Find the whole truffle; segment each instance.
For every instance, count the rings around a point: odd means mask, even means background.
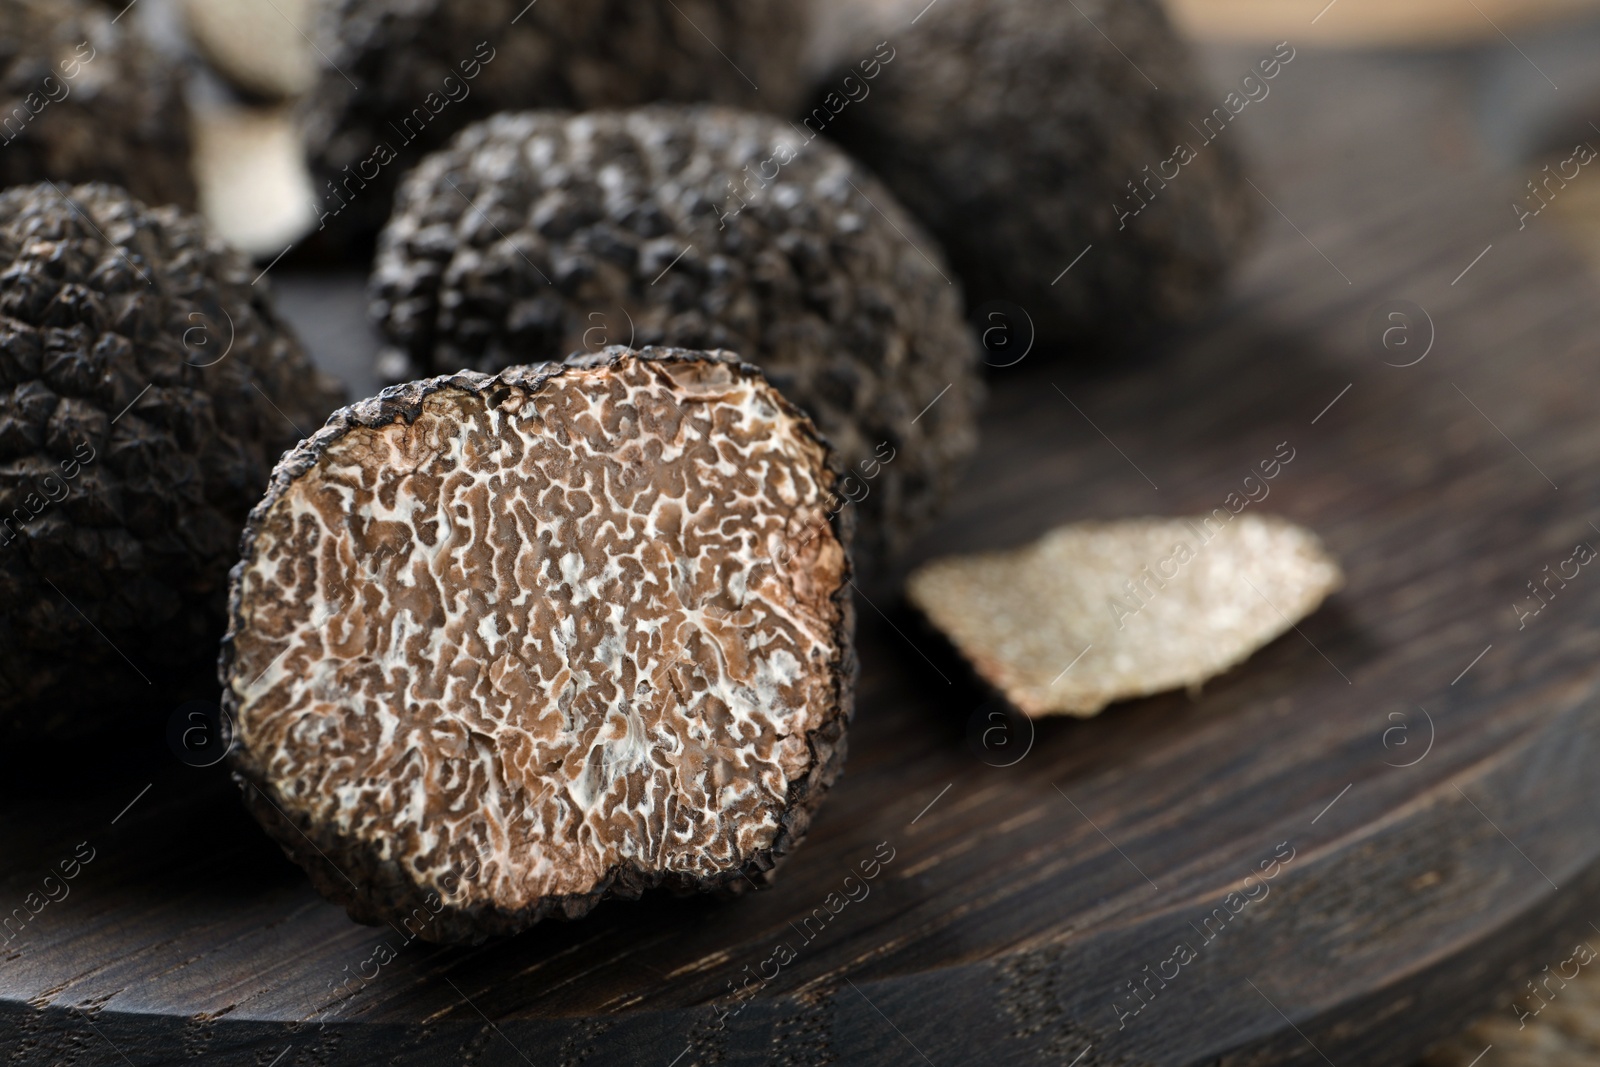
[[[463,941],[514,932],[550,915],[578,918],[604,897],[634,897],[654,885],[684,891],[746,885],[797,844],[842,763],[854,681],[846,522],[828,513],[839,470],[807,418],[731,354],[617,348],[588,361],[447,376],[397,387],[342,411],[280,463],[266,497],[253,512],[233,582],[221,673],[239,744],[231,757],[249,807],[319,889],[363,922],[392,922],[429,941]]]
[[[830,436],[850,470],[841,491],[863,512],[856,564],[870,574],[930,519],[976,443],[975,411],[980,395],[973,338],[961,319],[959,288],[949,279],[936,246],[871,175],[831,145],[776,119],[719,108],[659,106],[623,112],[511,114],[474,125],[412,172],[382,238],[371,284],[374,317],[393,346],[383,369],[390,377],[468,369],[486,370],[621,343],[727,348],[756,364]]]
[[[5,0],[0,11],[0,185],[9,186],[48,180],[66,183],[104,181],[119,184],[145,203],[194,207],[197,193],[190,171],[189,117],[177,69],[152,53],[131,29],[132,24],[93,0]]]
[[[588,109],[639,105],[656,101],[707,101],[781,113],[795,111],[807,90],[797,43],[807,34],[809,3],[791,0],[486,0],[328,0],[318,36],[326,64],[306,106],[306,134],[324,222],[343,237],[371,237],[386,219],[399,175],[470,123],[501,111],[534,108]]]
[[[839,65],[802,125],[828,132],[878,175],[943,243],[976,309],[999,300],[1023,307],[1042,342],[1099,342],[1135,339],[1154,326],[1196,315],[1213,296],[1252,228],[1257,206],[1243,177],[1226,89],[1210,89],[1156,0],[942,0],[917,14],[922,2],[878,0],[865,6],[878,16],[885,47],[838,46]]]
[[[174,706],[168,687],[201,677],[225,628],[226,584],[245,517],[261,493],[276,458],[341,400],[336,384],[311,369],[296,339],[274,311],[251,266],[211,236],[200,219],[172,207],[149,209],[115,187],[38,185],[0,193],[0,605],[0,728],[71,734],[124,722],[138,703]]]

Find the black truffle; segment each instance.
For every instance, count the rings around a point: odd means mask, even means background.
[[[804,124],[832,134],[880,177],[944,244],[976,309],[996,300],[1022,306],[1043,342],[1104,342],[1142,337],[1150,327],[1195,316],[1215,293],[1253,226],[1257,205],[1243,178],[1230,109],[1213,118],[1228,91],[1209,89],[1157,0],[943,0],[922,10],[879,2],[874,10],[905,15],[864,38],[888,37],[889,60],[869,48],[838,46],[841,61]]]
[[[728,348],[755,363],[830,436],[850,469],[841,490],[863,513],[856,565],[870,573],[930,518],[975,444],[976,346],[961,319],[959,295],[934,244],[875,179],[833,146],[775,119],[720,108],[661,106],[623,112],[507,114],[471,127],[410,175],[381,241],[371,287],[374,315],[393,346],[383,370],[392,378],[467,368],[485,371],[616,343]]]
[[[226,578],[245,518],[279,454],[341,401],[337,385],[313,370],[246,262],[210,235],[200,220],[173,207],[148,209],[116,187],[39,184],[0,193],[0,605],[0,727],[63,733],[103,729],[126,719],[131,706],[172,700],[167,688],[202,676],[224,628]]]
[[[177,69],[153,54],[117,14],[90,0],[6,0],[0,8],[0,185],[9,186],[48,180],[69,183],[104,181],[120,184],[145,203],[195,207],[196,189],[190,170],[189,118]]]
[[[399,174],[472,122],[502,111],[537,107],[583,109],[630,106],[657,101],[708,101],[782,113],[796,109],[806,89],[797,42],[806,35],[809,3],[784,0],[541,0],[329,0],[318,36],[328,63],[305,107],[309,152],[326,225],[341,239],[371,238],[386,219]]]
[[[470,372],[400,386],[344,410],[279,464],[266,497],[252,513],[230,598],[231,629],[223,651],[224,704],[238,725],[233,762],[250,808],[319,889],[364,922],[388,922],[428,941],[464,941],[514,932],[549,915],[578,918],[606,896],[635,897],[648,888],[738,890],[798,843],[843,761],[855,676],[848,551],[850,512],[829,514],[840,470],[808,418],[771,388],[756,369],[723,353],[612,349],[580,364],[511,368],[493,376]]]

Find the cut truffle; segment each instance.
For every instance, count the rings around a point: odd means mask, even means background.
[[[588,360],[442,377],[393,388],[336,414],[325,428],[284,458],[251,520],[231,589],[231,629],[223,650],[224,705],[236,722],[235,766],[250,808],[319,889],[363,922],[407,922],[427,941],[462,941],[515,932],[547,916],[580,917],[604,897],[633,897],[655,885],[683,891],[744,886],[797,844],[842,763],[853,689],[847,512],[830,515],[839,470],[807,417],[729,353],[616,349]]]
[[[131,29],[131,24],[92,0],[8,0],[0,5],[0,80],[5,95],[0,109],[0,185],[11,186],[47,180],[69,183],[104,181],[121,185],[146,204],[194,207],[197,193],[189,168],[189,120],[178,69],[154,55]]]
[[[1342,584],[1341,571],[1311,532],[1278,518],[1234,514],[1220,507],[1215,514],[1192,520],[1144,519],[1062,526],[1035,543],[1014,551],[938,560],[916,571],[909,580],[908,597],[1017,708],[1031,716],[1064,713],[1089,718],[1113,701],[1196,685],[1234,666],[1288,630]]]
[[[374,316],[392,345],[383,369],[390,378],[467,369],[491,371],[528,358],[552,359],[618,342],[730,349],[762,367],[772,382],[810,414],[838,448],[849,470],[842,490],[863,512],[856,564],[870,575],[931,519],[976,443],[977,348],[961,317],[959,290],[945,275],[936,248],[880,184],[836,148],[775,119],[721,108],[657,106],[628,112],[504,114],[465,130],[449,148],[428,158],[410,176],[383,237],[371,285]]]
[[[1142,339],[1151,328],[1197,315],[1217,291],[1253,227],[1257,206],[1243,176],[1225,99],[1243,99],[1208,87],[1157,0],[943,0],[918,14],[922,0],[868,0],[853,15],[875,19],[876,32],[835,47],[838,65],[803,124],[826,131],[871,168],[944,245],[976,308],[998,301],[1022,306],[1041,340],[1072,348]],[[876,52],[858,42],[888,38]]]
[[[0,193],[0,605],[0,727],[103,734],[145,699],[172,708],[168,684],[204,676],[224,627],[227,573],[237,557],[238,535],[278,456],[342,400],[337,384],[312,369],[294,335],[276,315],[254,268],[212,236],[199,219],[172,207],[148,209],[116,187],[38,185]]]
[[[798,45],[809,25],[810,3],[793,0],[614,0],[529,4],[522,0],[328,0],[318,36],[326,63],[316,90],[307,98],[306,125],[310,158],[329,226],[342,236],[370,238],[384,223],[399,175],[468,124],[501,111],[534,108],[589,109],[640,105],[657,101],[712,102],[787,114],[798,108],[806,88]]]

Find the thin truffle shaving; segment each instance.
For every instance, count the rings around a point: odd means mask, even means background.
[[[811,426],[758,378],[729,363],[627,361],[542,375],[510,370],[486,387],[484,375],[463,375],[424,395],[415,419],[348,427],[254,519],[254,551],[237,575],[231,685],[246,776],[272,785],[287,815],[404,868],[417,885],[447,892],[450,873],[476,872],[470,894],[502,912],[534,908],[543,898],[591,893],[618,867],[714,880],[775,845],[792,785],[813,767],[807,735],[837,713],[844,550],[826,520],[832,476]]]
[[[935,560],[911,574],[907,596],[1014,705],[1031,716],[1065,713],[1092,717],[1111,702],[1198,684],[1232,667],[1289,630],[1342,584],[1341,570],[1313,533],[1275,516],[1242,515],[1221,509],[1197,520],[1149,519],[1078,523],[1057,528],[1033,544],[1014,550]]]

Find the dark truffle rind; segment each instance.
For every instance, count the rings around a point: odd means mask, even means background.
[[[854,521],[850,509],[834,509],[804,529],[805,536],[795,542],[782,535],[785,552],[805,553],[807,545],[817,545],[818,571],[828,584],[806,595],[818,604],[828,604],[833,620],[823,645],[833,650],[833,658],[815,673],[821,681],[821,707],[804,707],[801,722],[814,724],[792,742],[803,755],[803,773],[790,775],[770,842],[709,873],[628,858],[597,871],[587,892],[544,894],[512,908],[474,884],[473,872],[463,873],[458,864],[442,865],[454,846],[471,851],[461,840],[478,833],[485,822],[500,827],[508,840],[513,836],[509,823],[498,823],[482,790],[454,795],[452,803],[431,812],[427,826],[413,824],[400,815],[375,815],[386,832],[374,830],[377,823],[340,826],[330,819],[313,817],[305,809],[340,788],[359,789],[371,786],[380,796],[390,783],[358,775],[343,787],[333,782],[333,763],[360,763],[374,754],[361,740],[377,729],[370,724],[346,726],[350,733],[334,735],[322,708],[293,703],[276,712],[262,712],[254,664],[242,660],[263,656],[261,648],[244,651],[246,644],[261,644],[261,629],[275,629],[263,613],[264,595],[257,579],[262,573],[283,574],[287,557],[267,554],[276,506],[303,492],[307,479],[343,455],[370,456],[377,436],[352,436],[402,423],[407,427],[402,439],[408,442],[421,435],[432,449],[436,443],[423,426],[431,416],[427,404],[443,398],[461,410],[544,411],[531,419],[555,421],[565,377],[596,371],[622,372],[630,368],[659,368],[670,375],[677,366],[709,374],[727,372],[722,379],[711,379],[703,395],[720,403],[719,382],[752,383],[806,443],[804,447],[822,458],[817,472],[831,494],[843,471],[806,415],[768,387],[758,369],[725,352],[700,352],[655,348],[636,351],[614,347],[599,353],[556,363],[510,368],[492,376],[469,372],[391,387],[376,397],[335,412],[323,429],[282,458],[266,496],[253,512],[242,540],[242,559],[233,571],[230,604],[230,631],[223,643],[219,670],[224,683],[223,709],[238,723],[237,746],[229,757],[248,807],[291,858],[304,867],[319,892],[345,906],[353,918],[366,923],[402,922],[424,940],[447,943],[480,941],[489,936],[515,933],[547,917],[579,918],[605,898],[636,898],[645,890],[660,887],[676,892],[715,891],[739,893],[753,881],[766,881],[775,863],[801,843],[824,793],[841,772],[846,753],[846,729],[853,713],[857,667],[853,643],[854,611],[849,591],[851,570],[847,551]],[[283,745],[262,747],[253,741],[274,725],[273,714],[296,721],[281,737],[294,740],[301,726],[315,733],[312,761],[327,761],[317,769],[330,775],[326,784],[304,789],[299,803],[294,799],[296,775],[306,770],[283,755]],[[573,449],[570,434],[619,446],[628,440],[614,436],[618,425],[628,425],[628,415],[615,415],[621,422],[602,420],[577,427],[558,422],[537,436],[559,448]],[[694,672],[704,665],[690,662],[684,681],[688,695],[677,680],[660,691],[659,702],[677,708],[672,693],[676,691],[685,708],[711,684]],[[551,706],[532,701],[512,707],[523,714],[515,724],[501,722],[501,726],[543,730]],[[516,732],[492,734],[486,719],[471,726],[474,732],[492,741],[498,754],[489,762],[511,761],[520,748],[503,740]],[[560,786],[562,798],[576,796],[579,788],[561,777],[558,763],[529,772]],[[444,728],[453,716],[487,715],[485,711],[454,705],[431,713],[435,729]],[[290,568],[306,568],[290,584],[300,590],[318,589],[315,560],[309,559]],[[401,777],[411,778],[413,759],[427,768],[434,756],[418,756],[414,746],[404,751],[405,774],[394,773],[393,788],[402,790]],[[494,443],[469,433],[457,455],[493,453]],[[631,660],[614,674],[586,682],[586,689],[609,686],[645,663]],[[584,581],[562,569],[564,580],[540,591],[552,597]],[[548,490],[528,450],[517,469]],[[604,715],[599,725],[579,720],[577,730],[588,746],[598,746],[598,733],[582,731],[588,726],[603,727],[612,720]],[[495,778],[492,796],[513,795],[520,785],[509,777]],[[321,697],[338,690],[343,675],[327,675],[314,692]],[[440,894],[439,871],[446,865],[456,878],[455,888]],[[446,782],[451,772],[442,766],[420,772],[432,783]],[[359,481],[383,499],[382,480],[369,471]],[[381,709],[372,704],[370,698],[356,721],[382,717]],[[536,647],[539,634],[531,627],[518,637],[524,648]],[[567,666],[582,670],[586,661],[569,650],[562,652]],[[407,842],[434,841],[425,857],[419,849],[407,854]],[[787,556],[776,572],[784,583],[794,579]],[[286,676],[301,678],[304,669],[292,661],[284,668]],[[292,537],[297,544],[310,544],[297,521]],[[752,584],[740,597],[764,603]],[[430,472],[421,464],[407,477],[428,479]],[[614,810],[611,825],[624,820],[631,834],[638,828]],[[463,822],[452,832],[450,818],[464,810]],[[491,675],[500,667],[485,655],[484,667]],[[546,535],[541,532],[539,553],[551,551]],[[388,508],[407,504],[404,498],[385,500]],[[518,859],[539,855],[526,844]],[[483,877],[502,889],[506,883],[492,880],[486,863]],[[623,797],[630,800],[639,790],[629,783]],[[564,704],[561,715],[577,717],[579,713]],[[499,498],[504,504],[511,489],[502,484]],[[345,522],[347,504],[340,504],[338,521]],[[548,699],[556,693],[553,686],[538,693]],[[584,757],[584,768],[595,758],[592,748]],[[720,422],[711,441],[723,440]],[[400,625],[387,615],[383,627]],[[786,524],[799,521],[798,514],[785,518]],[[758,762],[760,751],[745,749]],[[529,822],[536,831],[548,823]],[[267,640],[276,640],[284,634],[271,633]],[[670,825],[676,830],[680,810]],[[450,463],[451,472],[460,471],[457,463]],[[666,676],[678,659],[660,673]],[[291,661],[297,658],[286,649],[284,654]],[[254,618],[258,633],[249,633]],[[369,647],[364,656],[379,656]],[[755,773],[747,769],[743,773],[747,779]],[[726,735],[738,740],[736,730]],[[724,677],[714,673],[712,683]],[[729,788],[721,778],[719,789]],[[540,522],[560,519],[553,515]],[[504,865],[504,855],[494,863]]]
[[[898,20],[888,32],[895,54],[864,84],[860,57],[846,52],[823,88],[838,94],[846,76],[870,88],[870,98],[841,107],[836,119],[823,104],[807,116],[863,161],[943,243],[975,309],[997,300],[1023,307],[1042,342],[1118,343],[1143,339],[1152,328],[1196,316],[1207,305],[1252,232],[1258,207],[1243,177],[1236,131],[1224,129],[1210,142],[1196,127],[1222,104],[1228,88],[1212,89],[1201,79],[1188,49],[1172,28],[1158,0],[941,0],[910,26]],[[1186,144],[1195,157],[1180,166],[1174,152]],[[880,15],[896,5],[876,0]]]
[[[49,180],[66,183],[113,182],[127,189],[136,198],[150,205],[173,204],[193,210],[196,204],[196,187],[190,171],[189,113],[182,93],[181,70],[155,56],[131,28],[132,20],[120,21],[103,5],[85,0],[10,0],[0,5],[0,83],[5,101],[0,117],[0,185],[10,186]]]
[[[329,226],[343,236],[371,238],[387,216],[398,175],[470,123],[502,111],[539,107],[582,109],[633,106],[657,101],[712,102],[783,113],[796,109],[806,89],[797,42],[808,32],[810,5],[792,0],[706,0],[676,4],[663,0],[547,0],[531,6],[523,0],[334,0],[327,4],[318,37],[328,63],[304,107],[309,154]]]
[[[855,564],[873,577],[931,520],[976,444],[976,411],[981,395],[974,341],[937,248],[880,183],[836,148],[776,119],[714,107],[662,106],[615,112],[506,114],[473,126],[411,173],[383,236],[371,284],[373,315],[392,345],[382,371],[392,378],[466,368],[488,371],[532,358],[552,359],[618,342],[730,349],[758,365],[836,444],[848,469],[844,493],[863,513]]]
[[[264,284],[251,287],[255,269],[211,234],[200,219],[172,207],[149,209],[116,187],[38,185],[0,193],[0,605],[0,726],[48,734],[107,732],[145,700],[172,708],[170,686],[203,677],[224,626],[225,588],[240,529],[280,453],[343,399],[337,383],[312,369],[295,336],[274,311]]]

